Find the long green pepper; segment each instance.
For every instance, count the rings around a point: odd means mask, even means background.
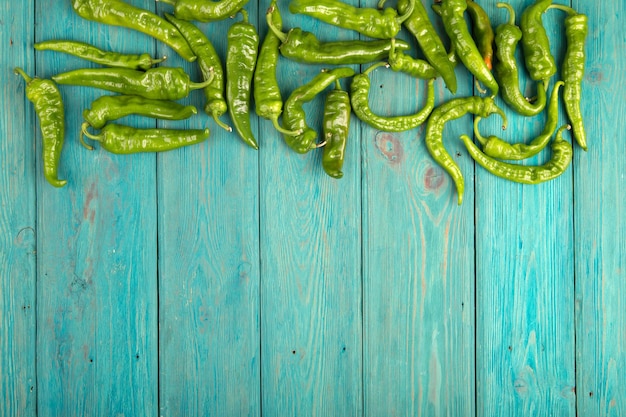
[[[544,149],[549,142],[557,127],[558,122],[559,90],[564,84],[561,80],[554,85],[547,112],[546,121],[542,132],[528,144],[524,143],[511,144],[495,136],[483,137],[478,130],[477,126],[481,118],[477,116],[474,121],[474,132],[477,140],[481,143],[483,152],[488,156],[498,159],[511,160],[521,160],[529,158],[535,155]]]
[[[362,73],[354,76],[352,82],[350,89],[351,102],[353,111],[360,120],[377,129],[389,132],[401,132],[413,129],[424,123],[431,113],[434,107],[435,100],[434,85],[434,78],[428,82],[428,91],[426,103],[423,108],[416,113],[411,115],[393,116],[383,116],[375,114],[371,109],[369,105],[369,95],[371,83],[369,77],[369,73],[375,69],[386,64],[384,63],[377,63],[370,67]]]
[[[588,19],[586,15],[577,12],[573,9],[569,7],[560,5],[553,5],[549,7],[559,9],[567,12],[567,16],[564,21],[565,31],[567,46],[562,65],[561,75],[565,83],[564,90],[564,95],[565,109],[572,127],[572,134],[578,145],[587,151],[587,141],[581,108],[581,103],[582,83],[585,71],[585,43],[588,32]]]
[[[568,124],[558,129],[555,139],[551,144],[552,156],[550,160],[544,164],[539,166],[526,166],[511,164],[494,159],[484,154],[480,150],[467,135],[462,135],[461,139],[465,145],[469,153],[476,162],[492,174],[507,180],[524,184],[539,184],[553,179],[563,174],[571,162],[573,154],[572,147],[569,143],[562,138],[563,131],[571,128]]]
[[[495,39],[496,47],[496,60],[494,70],[495,76],[499,83],[503,100],[516,112],[524,116],[534,116],[540,113],[545,108],[546,102],[546,90],[545,81],[538,81],[537,96],[536,100],[532,103],[524,96],[520,90],[519,83],[519,72],[515,56],[515,52],[517,45],[522,37],[522,31],[515,25],[515,11],[508,3],[497,3],[497,7],[507,9],[509,13],[509,21],[500,25],[496,29],[496,35]]]
[[[489,97],[485,98],[474,96],[473,97],[459,98],[452,99],[434,109],[429,118],[426,126],[425,141],[427,149],[433,158],[452,178],[456,186],[458,197],[458,205],[462,204],[464,189],[464,178],[458,165],[444,147],[443,142],[443,131],[446,123],[459,118],[469,113],[482,117],[487,117],[495,112],[503,118],[503,128],[505,128],[507,123],[506,116],[502,109],[497,106],[493,98]]]
[[[190,21],[211,22],[225,19],[233,16],[247,4],[249,0],[222,0],[218,1],[204,0],[158,0],[160,2],[174,6],[174,14],[177,18]]]
[[[520,22],[520,28],[522,32],[522,37],[521,41],[525,62],[530,78],[536,81],[546,80],[545,84],[547,87],[547,80],[553,76],[557,70],[556,62],[550,51],[550,43],[544,26],[542,20],[542,16],[551,4],[553,0],[537,0],[525,9],[522,14]]]
[[[224,95],[224,72],[222,63],[213,45],[203,32],[194,24],[177,18],[166,12],[165,17],[170,22],[178,29],[189,44],[192,50],[197,57],[196,61],[199,67],[205,81],[211,79],[213,81],[203,89],[206,100],[204,108],[205,113],[212,117],[217,125],[230,132],[233,129],[218,118],[227,112],[227,105]]]
[[[495,36],[489,17],[485,11],[479,4],[472,0],[467,0],[467,9],[472,21],[472,33],[478,49],[481,54],[486,65],[489,70],[492,70],[492,64],[494,53],[494,38]]]
[[[147,10],[135,7],[121,0],[71,0],[73,8],[78,15],[85,19],[105,24],[124,27],[139,31],[152,37],[166,44],[178,53],[181,57],[190,62],[194,61],[196,57],[186,41],[177,29],[171,24],[164,19],[153,13]]]
[[[244,10],[240,10],[243,20],[232,25],[229,29],[227,35],[226,82],[226,99],[233,126],[242,140],[254,149],[258,149],[258,144],[251,129],[250,107],[251,87],[257,58],[260,39],[254,25],[248,23],[248,13]]]
[[[395,48],[395,39],[391,38],[392,46],[389,53],[388,62],[389,66],[393,71],[405,73],[415,78],[428,79],[436,78],[439,75],[434,67],[424,60],[420,59],[416,59],[408,55],[401,51],[397,51]]]
[[[324,107],[323,126],[323,135],[325,143],[323,148],[322,165],[325,172],[333,178],[339,179],[343,177],[343,168],[351,118],[351,106],[349,94],[341,88],[338,79],[335,83],[335,88],[327,94]]]
[[[43,171],[45,179],[54,187],[62,187],[67,184],[67,180],[60,180],[58,177],[58,168],[62,150],[64,144],[65,128],[65,120],[64,107],[61,94],[58,88],[52,80],[37,78],[32,78],[25,73],[21,68],[15,68],[15,73],[21,75],[26,83],[26,96],[29,101],[33,103],[35,111],[39,119],[40,128],[42,136],[42,151]]]
[[[289,130],[303,132],[298,135],[283,135],[288,146],[297,152],[303,154],[317,147],[315,142],[318,135],[316,131],[308,126],[306,122],[306,114],[303,108],[304,104],[312,100],[329,86],[339,79],[353,76],[355,71],[351,68],[343,67],[333,69],[321,72],[307,83],[295,89],[290,95],[285,103],[283,115],[283,119],[284,127]]]

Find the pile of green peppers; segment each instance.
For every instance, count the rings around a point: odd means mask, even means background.
[[[130,114],[173,121],[198,116],[197,108],[176,103],[197,89],[203,89],[205,100],[204,112],[221,128],[238,136],[249,148],[260,148],[251,128],[251,112],[271,122],[288,147],[301,155],[323,147],[321,162],[324,172],[334,179],[342,178],[351,115],[380,131],[399,132],[411,130],[425,124],[425,144],[432,157],[452,178],[457,188],[458,204],[462,204],[464,181],[460,168],[442,145],[444,125],[467,114],[474,114],[474,141],[466,134],[460,138],[475,161],[494,175],[519,183],[536,184],[553,179],[565,172],[572,159],[572,146],[562,137],[565,130],[571,130],[573,138],[584,151],[588,148],[581,110],[581,90],[585,66],[585,42],[588,32],[587,17],[570,7],[543,0],[536,0],[522,11],[518,26],[514,8],[505,2],[496,5],[508,13],[508,21],[494,28],[478,0],[435,0],[431,7],[441,21],[434,23],[421,0],[399,0],[396,8],[384,7],[385,0],[380,0],[377,7],[355,7],[340,0],[287,0],[289,13],[306,15],[321,22],[360,33],[366,40],[324,41],[298,26],[285,31],[277,2],[273,0],[265,15],[269,31],[262,40],[244,8],[249,0],[159,0],[174,7],[172,11],[161,16],[119,0],[71,0],[74,11],[83,18],[105,24],[130,28],[147,34],[169,46],[184,59],[197,64],[204,79],[194,83],[182,68],[164,66],[165,57],[156,59],[145,53],[132,55],[102,50],[90,44],[68,40],[51,40],[35,44],[35,49],[71,54],[103,66],[99,68],[85,68],[54,75],[48,79],[31,78],[21,67],[14,70],[27,81],[26,94],[36,109],[42,134],[44,175],[49,184],[60,188],[68,182],[58,178],[58,167],[65,137],[65,112],[58,85],[77,85],[107,90],[119,94],[97,98],[83,113],[84,122],[80,129],[80,142],[88,149],[94,149],[84,138],[97,142],[106,151],[118,154],[167,151],[206,141],[210,130],[139,129],[113,122]],[[370,73],[382,67],[425,80],[427,95],[423,108],[410,115],[378,115],[369,107]],[[478,128],[478,121],[496,112],[507,126],[506,112],[494,102],[499,93],[509,109],[526,118],[547,112],[545,127],[538,137],[511,144],[496,136],[482,137]],[[330,68],[301,84],[283,101],[276,72],[280,57],[304,64],[322,64]],[[542,20],[543,14],[551,9],[563,11],[567,46],[559,77],[547,101],[549,82],[558,70]],[[455,95],[457,87],[455,68],[460,62],[475,79],[479,96],[455,97],[435,106],[435,78],[441,77],[448,90]],[[221,60],[211,42],[194,21],[211,22],[242,15],[229,26],[225,64]],[[520,42],[525,68],[536,84],[536,96],[529,100],[519,89],[519,65],[515,55]],[[321,139],[317,128],[308,125],[304,105],[325,93]],[[527,159],[546,148],[556,131],[550,160],[541,166],[520,165],[509,162]],[[424,59],[415,58],[408,43],[397,37],[403,29],[414,37]],[[568,123],[558,127],[559,90],[562,89]],[[449,51],[434,26],[441,23],[449,40]],[[367,65],[358,75],[349,64]],[[341,80],[351,79],[348,89],[342,89]],[[232,126],[220,119],[227,112]]]

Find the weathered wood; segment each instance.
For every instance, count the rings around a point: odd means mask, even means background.
[[[114,156],[98,148],[91,152],[80,146],[78,136],[83,111],[95,98],[107,92],[81,87],[62,86],[66,115],[66,139],[61,160],[61,175],[69,181],[64,189],[53,189],[42,180],[40,163],[38,167],[38,212],[37,359],[39,392],[37,406],[39,416],[78,415],[110,416],[119,414],[155,416],[157,412],[157,369],[156,214],[155,155]],[[106,49],[135,53],[154,52],[151,38],[132,31],[84,21],[74,13],[69,2],[52,7],[44,2],[36,2],[36,40],[63,39],[83,40]],[[37,74],[45,78],[66,70],[92,65],[79,59],[52,52],[37,53]],[[129,120],[120,122],[145,127],[154,123],[147,120]],[[148,9],[153,4],[146,0],[133,3]]]
[[[583,86],[582,109],[588,135],[588,152],[577,152],[574,161],[574,215],[576,275],[576,320],[577,346],[576,359],[578,406],[578,416],[620,416],[626,414],[626,314],[626,215],[623,192],[626,182],[626,147],[623,137],[624,96],[626,91],[624,84],[623,26],[621,17],[626,11],[626,2],[601,3],[593,4],[585,1],[573,0],[573,7],[589,16],[589,34],[587,40],[586,73]]]
[[[456,138],[471,127],[472,117],[466,116],[447,125],[444,131],[444,145],[460,166],[467,182],[463,206],[457,206],[457,192],[450,177],[429,155],[424,143],[425,126],[403,133],[383,133],[364,125],[362,129],[363,175],[363,200],[364,374],[365,416],[474,415],[474,340],[473,163],[466,155],[461,156],[462,143]],[[369,103],[375,112],[389,115],[414,113],[424,104],[426,93],[426,83],[386,69],[379,69],[371,75],[372,85]],[[472,82],[466,71],[458,66],[457,75],[459,83],[456,97],[471,96]],[[453,98],[439,78],[436,82],[436,106]],[[447,40],[437,17],[430,14],[443,39]],[[430,11],[430,2],[424,2],[425,7]]]
[[[477,416],[525,416],[546,415],[575,416],[573,304],[574,300],[572,206],[572,169],[554,181],[540,185],[522,185],[499,179],[477,165],[476,170],[476,323]],[[483,135],[494,134],[512,142],[529,141],[543,130],[546,112],[532,118],[519,117],[498,98],[497,103],[505,110],[510,123],[506,131],[501,130],[501,118],[494,116],[482,121],[479,126]],[[550,11],[542,17],[551,42],[551,49],[558,62],[564,47],[560,12]],[[509,17],[491,1],[484,6],[495,27]],[[532,95],[536,87],[523,70],[520,85]],[[542,154],[523,164],[541,164],[550,157],[549,146]],[[532,2],[518,0],[511,3],[518,15]],[[567,123],[561,112],[559,125]],[[549,94],[557,77],[550,84]],[[524,68],[523,61],[518,60],[520,67]]]
[[[36,354],[36,247],[37,241],[36,210],[35,131],[39,129],[32,105],[25,97],[25,81],[11,71],[17,65],[34,77],[34,54],[31,48],[34,34],[32,27],[35,11],[25,3],[6,2],[0,5],[0,44],[3,50],[0,77],[2,111],[0,115],[0,187],[0,381],[0,417],[35,416],[37,391],[35,358]]]
[[[207,142],[178,151],[160,155],[158,159],[160,339],[160,414],[165,415],[260,416],[260,391],[259,261],[258,152],[244,144],[235,132],[229,133],[217,126],[203,110],[205,101],[203,91],[194,91],[184,102],[194,104],[200,112],[186,122],[162,122],[163,127],[210,127],[211,135]],[[197,25],[211,41],[225,64],[226,54],[226,33],[234,20]],[[170,65],[182,65],[194,80],[202,80],[197,65],[187,63],[159,45],[159,53],[171,56]],[[256,4],[250,2],[246,7],[254,24],[257,12]],[[220,118],[230,125],[230,117],[226,114]],[[257,121],[253,119],[253,132],[257,131]],[[163,6],[161,11],[168,11],[172,8]]]
[[[260,234],[261,250],[262,388],[264,416],[308,415],[360,416],[362,412],[361,363],[361,336],[360,171],[359,131],[356,123],[352,122],[342,179],[336,180],[326,175],[321,166],[321,150],[314,150],[304,155],[297,154],[286,145],[282,136],[275,131],[270,122],[262,120],[260,124],[260,191],[261,223]],[[357,38],[355,33],[338,29],[305,16],[293,15],[288,12],[288,1],[278,1],[284,20],[284,30],[299,26],[325,40]],[[312,79],[323,67],[316,65],[295,64],[281,57],[278,68],[278,74],[284,101],[295,88]],[[318,131],[321,140],[321,124],[325,94],[321,93],[312,103],[305,106],[308,124]],[[260,3],[260,10],[266,10],[270,2],[266,0]],[[347,80],[342,80],[344,90],[349,85]],[[263,22],[262,33],[267,29]]]

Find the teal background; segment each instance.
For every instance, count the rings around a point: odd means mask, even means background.
[[[423,127],[401,134],[380,133],[353,118],[343,180],[329,179],[321,168],[321,151],[300,155],[290,150],[268,121],[251,117],[261,148],[255,152],[203,114],[183,122],[157,122],[162,127],[210,127],[212,137],[204,144],[157,155],[112,156],[99,148],[89,153],[77,143],[82,110],[104,92],[86,88],[62,86],[68,128],[59,174],[69,182],[64,189],[53,189],[42,177],[39,123],[24,93],[24,81],[11,72],[16,65],[41,78],[92,64],[55,52],[34,52],[34,41],[69,39],[89,42],[105,49],[169,56],[165,65],[183,66],[195,81],[201,79],[197,68],[145,34],[82,20],[73,12],[70,1],[4,1],[0,6],[0,79],[2,107],[0,119],[0,416],[539,416],[625,416],[626,410],[626,214],[624,201],[626,146],[623,137],[626,95],[624,17],[626,2],[570,1],[571,5],[590,17],[582,104],[589,140],[588,153],[576,147],[572,165],[559,179],[533,187],[500,180],[473,163],[457,136],[472,132],[472,117],[466,116],[445,127],[445,146],[459,164],[466,180],[465,199],[459,208],[453,182],[425,151]],[[413,113],[424,103],[426,83],[380,68],[372,76],[371,106],[381,114]],[[545,115],[523,119],[505,107],[510,127],[502,133],[497,115],[481,121],[481,131],[513,141],[528,140],[542,131]],[[287,0],[279,0],[286,28],[300,26],[326,40],[358,38],[357,34],[289,13]],[[280,60],[279,75],[284,97],[322,68]],[[564,54],[563,12],[549,11],[543,18],[558,63]],[[200,25],[224,58],[229,21]],[[245,6],[263,37],[268,0]],[[465,69],[457,67],[458,97],[473,95],[476,87]],[[480,0],[495,26],[507,19],[494,0]],[[306,106],[310,125],[320,129],[322,97]],[[129,0],[134,5],[163,13],[172,7],[147,0]],[[155,126],[153,119],[128,118],[121,122],[143,127]],[[184,102],[203,108],[203,93],[194,91]],[[452,97],[437,79],[437,104]],[[519,16],[531,0],[510,0]],[[523,73],[522,88],[531,95],[535,87]],[[541,163],[550,157],[547,151],[526,163]],[[377,2],[361,0],[361,6],[374,7]]]

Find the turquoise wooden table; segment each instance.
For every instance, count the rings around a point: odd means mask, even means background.
[[[77,142],[82,111],[104,92],[87,88],[62,86],[68,129],[59,172],[69,185],[55,190],[43,180],[39,125],[14,66],[40,78],[91,64],[63,54],[33,51],[33,42],[54,39],[81,40],[106,49],[168,56],[167,65],[181,66],[197,81],[199,69],[147,35],[82,20],[72,10],[71,1],[2,1],[0,12],[2,110],[0,124],[0,416],[576,416],[626,416],[626,213],[624,201],[626,144],[623,138],[626,95],[624,21],[626,1],[571,1],[571,5],[589,16],[588,54],[582,101],[589,139],[589,151],[575,147],[574,162],[561,178],[535,187],[500,180],[473,163],[457,136],[473,131],[470,115],[447,125],[444,144],[460,166],[466,181],[465,201],[459,207],[452,180],[426,152],[423,127],[401,134],[378,132],[353,118],[343,179],[334,181],[322,172],[320,151],[301,156],[290,150],[268,121],[251,118],[261,148],[256,152],[202,114],[183,122],[158,122],[161,127],[210,127],[212,137],[204,144],[157,155],[114,156],[99,148],[89,152]],[[423,104],[426,84],[382,68],[372,74],[372,107],[381,114],[411,113]],[[510,120],[504,133],[496,116],[481,121],[481,130],[515,142],[540,133],[546,117],[518,118],[498,97]],[[356,34],[288,13],[288,0],[279,0],[286,27],[302,26],[325,40],[358,38]],[[322,66],[297,64],[281,58],[278,72],[284,96],[314,76]],[[564,54],[563,12],[549,11],[543,18],[558,63]],[[224,58],[229,21],[200,25]],[[270,0],[245,6],[262,36],[266,33],[264,14]],[[477,94],[468,72],[459,65],[457,98]],[[494,0],[480,1],[496,26],[507,18]],[[321,126],[321,98],[306,106],[311,126]],[[147,0],[129,0],[131,4],[163,14],[172,7]],[[454,97],[436,80],[437,105]],[[153,120],[134,117],[123,121],[137,127],[156,126]],[[203,107],[203,94],[195,92],[181,102]],[[509,0],[519,14],[532,0]],[[544,152],[527,163],[541,163],[550,156]],[[535,91],[525,74],[521,87]],[[375,7],[376,1],[362,1],[361,6]]]

